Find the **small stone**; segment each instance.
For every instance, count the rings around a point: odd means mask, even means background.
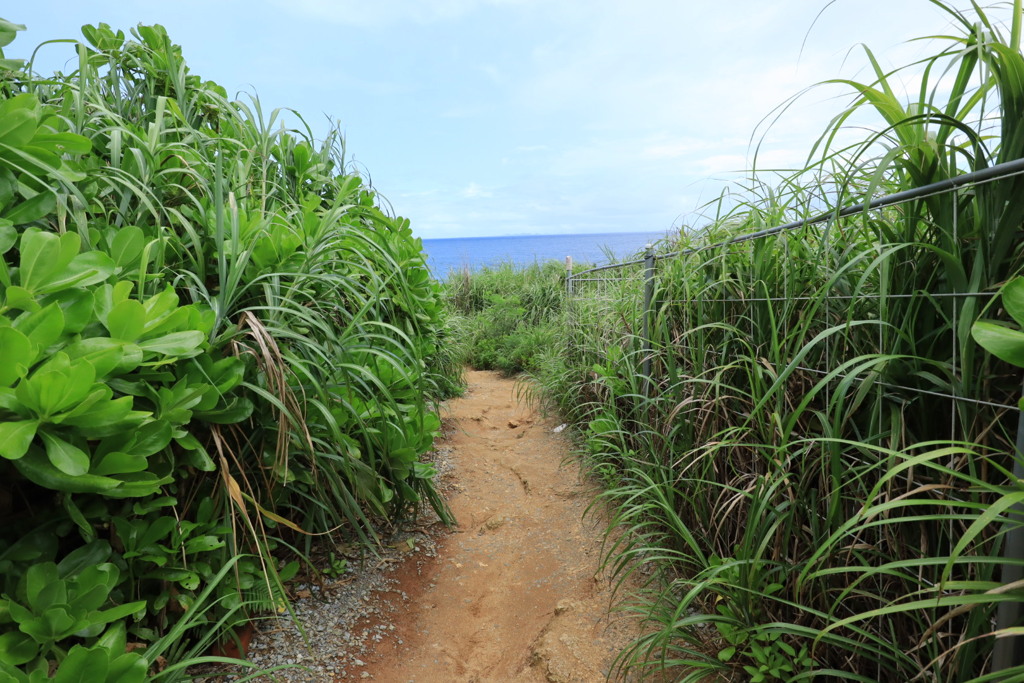
[[[560,615],[575,608],[578,604],[576,602],[570,599],[561,599],[557,604],[554,610],[554,615]]]

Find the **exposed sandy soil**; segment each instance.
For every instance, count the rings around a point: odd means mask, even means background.
[[[366,677],[389,683],[538,681],[557,683],[603,681],[617,652],[630,641],[633,625],[608,609],[612,604],[612,587],[598,572],[603,521],[594,515],[582,516],[596,491],[581,478],[576,464],[568,458],[570,440],[552,430],[558,425],[515,399],[513,381],[491,372],[469,372],[466,396],[449,402],[451,430],[447,444],[455,471],[449,502],[459,524],[456,530],[440,538],[436,556],[425,560],[412,554],[395,573],[400,585],[381,599],[391,601],[389,618],[396,636],[374,645],[364,656]]]

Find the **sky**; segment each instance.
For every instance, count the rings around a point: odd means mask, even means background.
[[[702,207],[737,182],[756,161],[757,167],[800,168],[828,121],[853,99],[849,90],[837,86],[812,89],[796,99],[769,128],[775,109],[825,79],[869,77],[861,43],[870,47],[884,67],[892,67],[932,54],[927,44],[909,39],[950,32],[950,17],[925,0],[559,0],[39,0],[0,10],[0,17],[28,27],[5,51],[10,58],[25,58],[44,40],[80,37],[80,25],[104,22],[126,31],[137,24],[164,24],[194,73],[225,86],[230,94],[257,94],[264,109],[296,109],[320,136],[336,120],[345,134],[347,161],[364,174],[396,213],[410,218],[415,234],[425,238],[541,234],[579,234],[664,231],[701,224]],[[37,63],[41,71],[65,68],[74,51],[67,43],[42,46]]]

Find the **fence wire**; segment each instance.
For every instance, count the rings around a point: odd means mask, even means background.
[[[602,334],[601,344],[611,347],[620,335],[640,334],[644,315],[643,296],[646,282],[643,261],[617,265],[613,268],[593,270],[569,277],[567,285],[570,302],[569,319],[575,334]]]
[[[869,381],[881,387],[1015,412],[1018,395],[1009,393],[994,400],[968,396],[956,389],[961,385],[958,353],[965,340],[955,338],[967,301],[972,302],[971,320],[978,318],[976,302],[987,302],[999,294],[995,291],[973,292],[919,290],[912,293],[841,292],[834,283],[825,296],[791,292],[791,270],[782,270],[779,280],[737,278],[731,283],[734,296],[714,297],[692,292],[679,296],[670,279],[673,273],[708,270],[736,255],[754,261],[758,243],[778,242],[788,254],[791,240],[814,243],[823,258],[813,265],[827,274],[837,247],[841,248],[848,239],[844,233],[872,225],[871,214],[896,211],[908,204],[938,197],[947,198],[951,205],[953,242],[961,241],[956,223],[962,201],[970,201],[977,186],[1024,175],[1024,159],[909,191],[901,192],[808,219],[737,236],[718,243],[672,252],[652,255],[657,266],[653,278],[646,277],[643,259],[603,266],[566,276],[574,323],[606,329],[609,345],[615,336],[638,334],[641,328],[645,286],[653,289],[651,316],[656,320],[670,312],[679,315],[681,329],[690,330],[710,324],[731,325],[752,337],[759,318],[779,320],[786,308],[799,303],[825,303],[814,312],[821,331],[846,323],[848,332],[879,317],[890,301],[931,302],[935,312],[950,318],[952,360],[945,383],[933,378],[935,384],[948,384],[950,391],[940,391],[914,383],[895,383],[855,376],[856,381]],[[846,352],[855,345],[839,331],[811,355],[819,361],[818,367],[796,366],[803,371],[832,376],[835,368],[850,360]],[[882,321],[871,324],[877,337],[876,352],[882,355],[893,332]],[[874,222],[875,242],[881,251],[883,220]],[[958,430],[951,430],[950,439],[969,437]],[[830,383],[837,383],[851,376],[839,375]],[[953,302],[950,306],[937,303],[944,300]]]
[[[892,421],[893,414],[933,440],[976,445],[982,452],[1014,454],[1015,477],[1024,477],[1024,419],[1017,405],[1021,390],[1019,370],[989,360],[970,336],[971,324],[982,316],[1004,316],[994,301],[1002,280],[972,287],[969,280],[985,247],[983,232],[964,233],[964,224],[993,206],[983,206],[986,186],[1024,175],[1024,159],[975,173],[782,225],[691,248],[568,275],[569,308],[576,333],[600,349],[644,355],[643,373],[655,390],[673,377],[697,378],[690,386],[716,382],[729,373],[738,378],[752,369],[732,367],[739,362],[757,365],[769,382],[784,383],[783,400],[819,405],[820,433],[874,439],[877,446],[909,447],[903,424]],[[1007,534],[1003,583],[1014,581],[1024,560],[1024,538],[1018,530]],[[1020,661],[1024,647],[1007,638],[996,644],[997,669]],[[998,628],[1021,623],[1020,603],[1007,601],[999,605]],[[744,415],[743,401],[757,402],[758,396],[735,400],[735,415]],[[912,227],[907,235],[892,234],[894,224]],[[878,406],[877,415],[862,416],[864,405]],[[975,466],[951,461],[950,468]],[[1007,254],[993,254],[992,260],[1006,260]],[[701,400],[695,392],[682,402]]]

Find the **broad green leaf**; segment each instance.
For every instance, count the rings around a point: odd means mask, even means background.
[[[117,304],[110,310],[105,323],[108,330],[113,338],[129,342],[136,342],[142,335],[146,318],[145,310],[142,303],[133,299],[128,299]]]
[[[1018,277],[1008,283],[1004,288],[1002,292],[1002,303],[1007,312],[1011,315],[1018,324],[1024,327],[1024,277]]]
[[[36,348],[26,335],[11,327],[0,327],[0,387],[12,386],[17,379],[24,376],[37,354]]]
[[[53,556],[57,547],[57,539],[44,535],[32,534],[15,541],[3,554],[4,558],[15,562],[26,563],[34,563]]]
[[[80,239],[77,233],[69,232],[59,236],[53,233],[45,232],[35,228],[31,228],[23,231],[19,247],[20,253],[20,285],[29,291],[35,292],[50,280],[51,276],[60,277],[78,254],[80,247]]]
[[[0,166],[0,213],[15,200],[18,184],[17,178],[11,170],[1,165]],[[5,219],[1,219],[5,226],[14,226],[11,222]]]
[[[135,601],[137,602],[126,603],[102,610],[95,614],[95,618],[106,623],[124,618],[143,610],[146,606],[146,601]]]
[[[45,445],[47,457],[52,465],[63,473],[73,476],[83,475],[89,473],[90,461],[88,454],[72,444],[46,430],[39,432]]]
[[[42,293],[51,293],[74,287],[87,287],[107,280],[114,274],[116,267],[110,257],[99,251],[90,251],[74,257],[72,261],[59,272],[53,274],[36,289]]]
[[[182,307],[180,308],[175,308],[169,312],[156,317],[151,313],[147,313],[148,319],[146,324],[144,333],[146,337],[152,337],[162,335],[174,331],[181,331],[185,328],[189,327],[190,318],[192,307]]]
[[[125,39],[125,34],[122,30],[113,31],[110,26],[106,23],[101,22],[98,26],[83,26],[82,30],[92,45],[105,52],[110,52],[119,50],[123,46]],[[89,29],[89,33],[85,32]]]
[[[993,323],[985,321],[977,321],[972,328],[972,334],[976,342],[992,354],[1005,361],[1019,367],[1024,367],[1024,333]]]
[[[103,378],[122,363],[126,354],[124,342],[106,337],[93,337],[78,341],[62,349],[73,362],[79,360],[89,361],[94,367],[97,380]],[[141,353],[139,359],[141,362]]]
[[[73,496],[67,495],[61,497],[61,503],[70,520],[76,524],[81,532],[84,538],[95,538],[95,530],[92,525],[88,520]]]
[[[51,490],[72,493],[97,493],[109,495],[116,489],[125,485],[122,481],[108,477],[89,474],[76,476],[70,475],[55,468],[44,454],[33,449],[24,457],[12,462],[17,470],[28,479],[38,485]]]
[[[120,683],[144,683],[149,680],[147,660],[136,652],[125,652],[123,647],[111,650],[115,652],[123,652],[110,661],[108,672],[108,680]]]
[[[18,234],[16,229],[11,224],[2,224],[0,227],[0,255],[1,255],[9,251],[17,241]]]
[[[89,138],[73,133],[38,133],[31,139],[31,144],[53,151],[59,154],[70,154],[77,155],[88,154],[92,149],[92,144]]]
[[[51,303],[38,311],[25,314],[17,319],[14,324],[14,328],[26,335],[41,351],[47,349],[59,339],[64,330],[64,315],[60,307],[55,303]]]
[[[184,331],[169,334],[139,342],[139,346],[145,352],[176,356],[186,356],[194,353],[202,345],[206,338],[205,334],[199,331]]]
[[[132,511],[136,516],[144,516],[162,507],[173,506],[177,505],[177,499],[171,496],[163,496],[158,498],[138,502],[133,504]]]
[[[16,666],[29,662],[37,656],[39,647],[32,637],[17,630],[10,630],[0,635],[0,661]]]
[[[109,660],[112,654],[106,650],[98,647],[87,649],[80,645],[74,645],[61,665],[53,679],[54,683],[107,683],[108,679]]]
[[[109,543],[105,540],[95,540],[70,552],[57,565],[58,573],[61,578],[66,578],[77,575],[88,567],[98,565],[107,561],[110,557],[112,551]]]
[[[130,372],[138,367],[144,361],[144,355],[142,350],[136,343],[124,343],[122,349],[123,354],[120,361],[115,369],[115,374],[121,374]]]
[[[17,148],[25,146],[33,137],[38,126],[38,115],[33,109],[23,108],[5,108],[6,110],[0,112],[0,145],[4,145]],[[19,97],[31,97],[26,94]]]
[[[160,418],[175,424],[184,424],[190,421],[193,408],[202,401],[204,395],[211,390],[208,384],[191,384],[186,380],[182,380],[170,387],[163,387],[158,390],[158,404],[157,408]]]
[[[212,409],[220,399],[224,395],[244,381],[246,368],[244,362],[236,356],[229,356],[213,362],[210,354],[204,354],[193,358],[194,367],[189,372],[190,377],[194,377],[197,382],[213,383],[215,391],[212,403],[203,405],[203,409]]]
[[[72,416],[62,419],[62,424],[78,427],[87,438],[98,438],[106,436],[117,431],[137,429],[151,417],[151,413],[147,411],[132,411],[134,398],[129,395],[115,399],[103,400],[91,406],[85,411],[76,411]]]
[[[196,411],[195,415],[206,421],[217,424],[231,424],[239,422],[247,418],[253,413],[254,405],[249,399],[242,397],[234,397],[222,406],[211,410]]]
[[[32,292],[20,286],[9,286],[6,290],[5,302],[8,307],[16,310],[33,311],[40,310],[41,307]]]
[[[145,245],[145,237],[142,229],[136,226],[127,226],[117,231],[111,246],[110,255],[119,267],[126,268],[138,259]]]
[[[102,636],[97,639],[95,645],[110,650],[115,653],[125,652],[127,641],[127,635],[125,625],[123,621],[118,621],[105,630]],[[104,561],[100,560],[96,563]]]
[[[115,451],[105,455],[92,467],[91,472],[98,475],[109,476],[145,471],[148,465],[147,459],[142,456]]]
[[[108,284],[100,287],[95,291],[94,298],[94,309],[98,319],[105,322],[108,315],[115,305],[123,301],[127,300],[133,288],[133,283],[129,281],[121,280],[112,285]]]
[[[189,554],[209,551],[224,547],[225,541],[222,537],[210,535],[205,535],[189,539],[185,544],[186,550]],[[290,527],[297,528],[290,522],[286,522]]]
[[[67,597],[63,590],[63,585],[59,586],[57,565],[49,561],[31,566],[25,573],[25,587],[27,600],[32,607],[45,607],[58,602],[66,602]],[[59,591],[54,595],[53,590]]]
[[[100,608],[106,601],[111,591],[116,587],[120,573],[116,566],[111,563],[102,563],[85,567],[82,571],[68,579],[72,587],[70,592],[69,603],[78,612],[91,612]]]
[[[110,399],[113,394],[112,389],[104,384],[98,383],[92,383],[86,395],[68,406],[64,406],[57,414],[51,416],[51,422],[58,424],[63,422],[68,419],[78,416],[90,411],[95,407]]]
[[[186,590],[194,591],[200,586],[200,578],[198,574],[192,571],[185,571],[182,576],[178,580],[179,585]]]
[[[5,117],[14,114],[19,111],[28,111],[38,118],[40,106],[39,99],[33,94],[25,93],[0,101],[0,117]]]
[[[10,30],[5,27],[0,26],[0,47],[4,47],[12,42],[16,37],[16,33],[14,30]]]
[[[184,463],[201,471],[211,472],[216,470],[216,465],[204,447],[200,445],[190,449],[186,448],[178,456],[179,460]]]
[[[15,422],[0,422],[0,456],[12,460],[19,459],[25,455],[35,435],[39,425],[38,420],[24,420]]]
[[[25,406],[36,412],[41,416],[48,416],[63,412],[82,401],[92,392],[95,375],[95,371],[91,363],[78,361],[72,364],[66,353],[58,352],[32,375],[18,384],[16,394]]]
[[[59,263],[61,255],[61,247],[60,240],[57,235],[34,229],[28,229],[22,235],[19,247],[20,253],[20,266],[19,270],[20,284],[27,290],[33,291],[55,268],[55,264],[64,265]]]
[[[68,289],[48,296],[45,300],[56,302],[61,306],[64,316],[66,334],[77,334],[83,331],[85,327],[96,319],[93,307],[94,301],[92,292],[84,289]]]
[[[133,438],[130,449],[133,453],[146,457],[150,456],[162,450],[170,443],[172,436],[172,427],[166,420],[156,420],[142,426],[133,433]]]
[[[0,146],[0,158],[15,156],[19,164],[26,162],[39,168],[45,173],[58,177],[66,181],[79,174],[68,174],[65,169],[60,156],[49,149],[44,148],[33,145],[30,140],[30,143],[21,148],[16,155],[4,154],[4,149]]]
[[[10,208],[4,212],[3,217],[16,226],[36,221],[54,212],[56,207],[56,196],[52,191],[46,190],[25,201],[17,202]]]

